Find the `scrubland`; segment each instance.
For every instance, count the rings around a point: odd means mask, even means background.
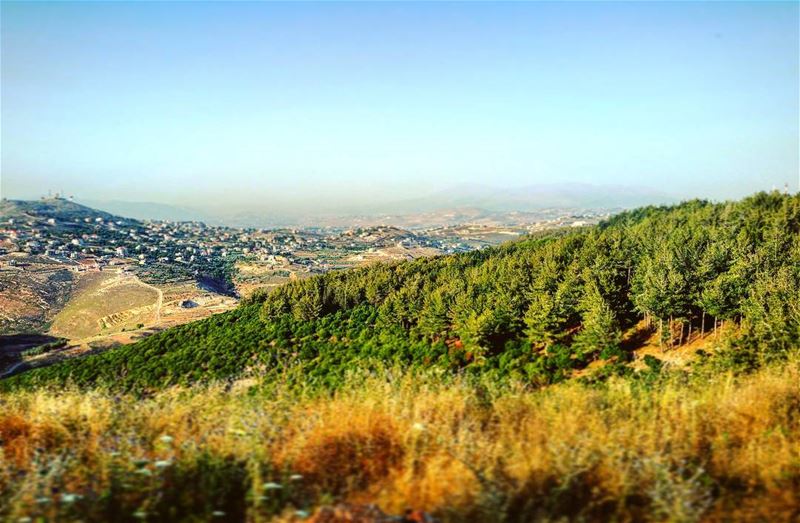
[[[320,505],[341,501],[376,504],[388,513],[401,513],[408,508],[424,510],[442,521],[698,521],[793,521],[800,516],[800,359],[741,376],[725,373],[666,374],[651,383],[617,377],[597,386],[571,381],[538,390],[444,376],[403,374],[355,379],[336,392],[319,393],[244,380],[209,387],[173,388],[143,396],[71,389],[18,391],[0,395],[0,517],[12,521],[198,521],[285,521],[305,519]]]

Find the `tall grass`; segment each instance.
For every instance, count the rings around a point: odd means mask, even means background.
[[[665,521],[795,520],[800,514],[800,365],[797,361],[740,378],[725,374],[714,378],[664,381],[647,390],[631,380],[613,380],[599,388],[571,382],[536,391],[506,387],[499,389],[458,380],[445,384],[434,379],[407,375],[390,381],[374,379],[327,396],[283,391],[264,393],[255,381],[202,389],[172,389],[144,399],[98,391],[51,391],[17,392],[0,396],[0,518],[18,522],[39,517],[62,521],[259,521],[299,519],[319,505],[339,500],[377,504],[386,512],[399,513],[410,507],[431,512],[444,521],[646,520]]]

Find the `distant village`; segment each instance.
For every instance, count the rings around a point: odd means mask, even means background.
[[[235,260],[250,260],[274,269],[284,268],[319,273],[377,259],[407,259],[423,255],[465,252],[501,243],[531,232],[558,227],[577,227],[596,223],[608,214],[589,212],[551,216],[538,222],[509,227],[485,225],[465,225],[411,231],[389,226],[380,226],[350,229],[324,228],[289,229],[241,229],[207,225],[201,222],[142,221],[122,218],[74,204],[70,199],[58,196],[31,202],[3,202],[3,213],[0,217],[0,263],[24,270],[25,260],[20,254],[47,258],[51,263],[68,264],[73,271],[98,271],[108,267],[137,272],[142,277],[157,283],[172,279],[191,278],[222,282],[229,278]]]

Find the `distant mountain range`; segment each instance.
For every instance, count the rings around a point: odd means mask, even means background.
[[[407,207],[430,211],[445,208],[455,208],[472,207],[495,212],[528,211],[552,208],[573,209],[630,208],[651,204],[675,203],[677,198],[651,188],[619,185],[598,185],[574,183],[562,184],[539,184],[510,188],[500,188],[484,185],[461,185],[444,191],[440,191],[427,197],[405,202]]]
[[[201,210],[196,208],[149,202],[133,202],[117,200],[79,200],[85,205],[117,215],[138,219],[181,221],[203,221],[210,224],[246,227],[313,226],[337,226],[351,224],[375,224],[383,222],[403,226],[418,224],[430,225],[488,220],[495,222],[514,221],[518,218],[508,217],[509,213],[540,212],[547,209],[573,210],[624,209],[645,205],[676,203],[679,199],[664,192],[645,187],[614,185],[597,185],[577,183],[537,184],[512,188],[501,188],[484,185],[461,185],[417,198],[372,203],[338,209],[332,203],[326,211],[310,210],[300,202],[293,208],[285,203],[279,208],[274,208],[269,204],[257,209],[249,208],[236,211]]]
[[[213,217],[206,214],[199,210],[166,204],[150,202],[136,202],[117,200],[101,200],[81,199],[80,203],[89,207],[102,210],[117,215],[142,220],[185,221],[214,221]]]

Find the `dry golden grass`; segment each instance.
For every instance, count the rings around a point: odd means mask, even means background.
[[[792,521],[800,517],[800,363],[794,362],[746,377],[723,376],[681,384],[675,381],[650,391],[622,379],[597,389],[570,382],[541,391],[489,390],[458,381],[444,385],[407,376],[390,384],[376,381],[327,397],[301,397],[290,392],[254,393],[246,384],[226,389],[170,390],[144,400],[101,392],[23,392],[0,396],[0,518],[44,517],[90,521],[142,519],[155,521],[204,520],[264,521],[295,518],[293,511],[340,499],[355,503],[376,503],[387,512],[400,513],[408,507],[429,511],[445,521],[551,521],[555,520],[686,521]]]

